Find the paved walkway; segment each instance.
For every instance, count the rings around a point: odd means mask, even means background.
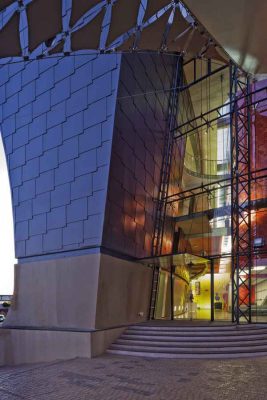
[[[7,400],[103,400],[155,400],[247,400],[267,400],[267,358],[248,359],[220,361],[216,360],[172,360],[132,358],[105,355],[92,360],[82,359],[18,367],[10,367],[0,368],[0,400]]]

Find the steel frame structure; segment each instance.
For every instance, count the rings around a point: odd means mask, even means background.
[[[141,0],[133,2],[130,18],[125,11],[125,4],[116,0],[91,1],[86,7],[86,1],[79,2],[70,0],[54,1],[53,9],[50,1],[48,8],[55,18],[46,28],[41,27],[36,35],[35,28],[38,24],[38,20],[43,14],[44,0],[37,2],[33,0],[13,0],[2,2],[0,9],[0,31],[4,31],[8,27],[11,42],[16,39],[18,43],[8,50],[0,48],[0,61],[10,58],[14,61],[25,61],[41,59],[53,55],[70,56],[81,50],[90,50],[99,53],[111,54],[116,51],[123,52],[143,50],[147,51],[147,44],[142,49],[142,34],[163,16],[178,15],[177,19],[182,17],[182,23],[178,22],[176,38],[170,35],[171,29],[176,20],[175,18],[168,18],[164,29],[160,28],[161,36],[152,47],[151,51],[170,51],[175,45],[175,51],[187,52],[193,38],[198,34],[199,47],[193,50],[196,55],[202,56],[211,52],[216,54],[219,59],[224,58],[228,60],[228,56],[215,40],[209,34],[201,23],[196,21],[192,14],[184,4],[182,0],[172,0],[160,1],[156,4]],[[84,29],[93,29],[89,35],[93,41],[86,44],[82,43],[76,47],[74,43],[74,36]],[[113,15],[115,20],[114,24],[118,26],[116,8],[121,18],[125,17],[124,30],[113,30]],[[7,25],[11,22],[13,23],[12,30]],[[185,43],[180,39],[187,37]],[[1,40],[5,41],[5,35]],[[19,20],[14,22],[14,18]]]
[[[221,112],[222,104],[218,107],[212,109],[207,112],[203,113],[191,120],[178,126],[174,130],[176,134],[175,136],[175,140],[178,140],[187,135],[194,132],[198,129],[202,128],[215,122],[220,118],[230,118],[231,114],[231,107],[233,106],[234,98],[228,102],[222,105],[225,108],[229,107],[229,111],[223,113]],[[252,100],[252,94],[255,95],[260,93],[265,92],[267,98],[267,86],[258,89],[254,91],[250,95],[245,93],[243,98],[240,93],[239,99],[239,103],[235,111],[242,111],[242,109],[246,107],[244,104],[240,104],[241,100],[245,100],[246,97],[250,96],[250,100],[247,104],[247,106],[254,107],[252,106],[257,105],[262,102],[266,101],[266,98],[258,99],[255,101]],[[209,115],[216,112],[218,116],[213,118],[209,118]],[[189,126],[189,129],[185,131],[182,129],[187,126]],[[195,126],[194,123],[199,123]],[[208,76],[204,77],[208,79]],[[182,89],[185,90],[185,88]]]
[[[259,253],[252,247],[251,216],[251,208],[254,203],[251,199],[251,182],[267,178],[267,168],[256,170],[251,170],[251,154],[250,156],[252,107],[266,100],[267,95],[267,87],[262,87],[252,92],[250,80],[233,62],[228,65],[218,68],[218,71],[229,68],[229,86],[230,97],[228,102],[214,109],[195,117],[189,121],[174,127],[170,133],[173,142],[182,138],[205,126],[210,126],[211,123],[224,118],[230,123],[231,149],[231,174],[227,177],[168,196],[168,186],[169,174],[163,173],[165,190],[161,190],[158,205],[158,220],[160,218],[160,224],[156,225],[158,232],[154,237],[154,255],[161,255],[163,232],[167,205],[196,196],[204,194],[210,195],[215,191],[222,188],[229,188],[231,192],[231,225],[232,247],[231,253],[216,256],[221,257],[230,256],[232,260],[232,321],[238,323],[243,322],[252,323],[251,306],[251,278],[252,256]],[[215,72],[208,71],[204,76],[191,82],[186,86],[181,86],[178,94],[203,79],[207,78]],[[253,101],[254,94],[265,93],[266,97],[258,99]],[[166,153],[168,169],[170,167],[170,158],[171,151]],[[158,283],[159,273],[154,275]],[[155,291],[155,299],[153,311],[154,316],[156,297]],[[214,112],[218,114],[214,119]]]
[[[205,184],[177,193],[168,196],[166,200],[167,200],[167,205],[178,201],[183,200],[199,195],[205,194],[209,194],[214,191],[224,188],[228,188],[232,186],[231,181],[231,177],[213,181],[209,183]],[[267,178],[267,167],[257,170],[250,171],[250,177],[251,181],[255,181]],[[247,173],[239,175],[242,178],[246,178],[248,174]],[[262,173],[261,176],[257,174]]]
[[[182,70],[183,60],[181,56],[176,61],[176,63],[171,84],[171,88],[168,107],[167,126],[164,141],[163,157],[160,178],[160,185],[156,207],[155,222],[152,243],[152,255],[157,256],[161,254],[165,221],[170,175],[174,143],[174,128],[177,123],[176,119],[178,109],[179,89],[182,76]],[[153,275],[150,305],[150,319],[154,319],[159,279],[159,267],[155,264],[153,267]]]
[[[251,285],[252,251],[251,222],[251,162],[250,151],[251,121],[251,101],[250,82],[249,77],[241,74],[236,65],[230,64],[230,99],[231,103],[230,114],[231,149],[232,153],[231,172],[231,217],[232,255],[232,321],[238,323],[242,321],[251,323]],[[243,103],[241,109],[239,106],[240,101]]]
[[[156,209],[154,233],[152,243],[152,256],[159,256],[162,250],[162,245],[166,210],[168,193],[172,159],[174,142],[174,128],[177,124],[178,101],[179,95],[179,88],[182,77],[182,64],[183,62],[182,57],[178,57],[174,71],[172,82],[172,90],[170,91],[170,95],[168,107],[167,126],[164,140],[163,157],[160,178],[160,184]]]

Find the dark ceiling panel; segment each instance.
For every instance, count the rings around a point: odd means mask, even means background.
[[[20,18],[19,13],[16,12],[9,21],[0,32],[0,57],[6,57],[21,56],[21,51],[19,31],[19,22]]]
[[[46,41],[54,37],[62,31],[62,0],[36,0],[31,3],[27,6],[27,11],[29,34],[29,52],[33,51],[37,46]]]
[[[245,70],[252,73],[267,73],[267,55],[266,48],[267,26],[266,22],[267,8],[267,0],[226,0],[222,1],[206,0],[184,0],[185,3],[200,22],[233,59],[238,64]]]
[[[145,12],[144,21],[146,21],[160,10],[172,2],[169,0],[148,0],[147,7]]]
[[[200,55],[201,51],[203,51],[209,40],[209,39],[206,34],[201,32],[197,29],[195,29],[191,39],[185,49],[186,53],[188,53],[193,56]]]
[[[89,10],[104,0],[72,0],[72,9],[70,21],[70,27],[73,27],[80,18]]]
[[[119,0],[112,6],[112,14],[110,27],[107,42],[107,47],[117,38],[128,31],[132,28],[136,26],[137,22],[138,13],[140,4],[140,0],[135,0],[127,1],[123,0]]]
[[[173,22],[170,29],[167,39],[167,46],[169,50],[174,51],[181,51],[186,42],[186,41],[188,37],[188,32],[183,35],[182,35],[190,26],[190,24],[185,20],[180,11],[178,8],[176,8]],[[180,34],[182,36],[179,38]]]
[[[208,58],[215,60],[223,62],[221,63],[225,63],[229,62],[229,56],[228,59],[226,53],[224,54],[222,50],[218,47],[215,45],[211,45],[207,50],[204,55],[207,59]]]
[[[0,3],[0,10],[2,10],[13,3],[17,2],[18,1],[10,0],[1,0]]]
[[[101,9],[103,10],[89,23],[82,28],[74,32],[71,36],[72,40],[71,41],[71,47],[73,51],[81,50],[86,49],[91,49],[91,50],[99,48],[100,37],[102,29],[102,24],[105,13],[105,9]]]
[[[116,50],[119,51],[128,51],[133,49],[136,37],[134,36],[136,35],[131,35],[128,39],[121,44]]]
[[[171,11],[168,11],[159,18],[153,23],[151,24],[142,31],[140,41],[138,45],[138,48],[144,50],[160,50],[161,48],[162,42],[164,38],[164,34],[170,15]]]
[[[49,55],[57,54],[59,53],[63,53],[64,49],[64,42],[63,40],[59,42],[53,49],[49,51]]]

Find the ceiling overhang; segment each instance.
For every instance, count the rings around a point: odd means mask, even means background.
[[[184,0],[185,4],[190,10],[200,23],[204,25],[205,27],[214,38],[224,49],[235,62],[246,71],[255,74],[263,74],[267,73],[267,53],[266,48],[267,26],[266,22],[267,8],[267,1],[261,0]]]
[[[182,53],[186,57],[208,57],[223,62],[227,61],[227,56],[212,38],[201,24],[197,23],[182,3],[172,0],[50,0],[3,0],[0,9],[0,58],[19,57],[26,59],[32,59],[61,53],[68,54],[84,51],[96,51],[106,53],[117,51],[156,51]]]
[[[262,0],[185,0],[181,1],[171,0],[12,0],[2,0],[0,7],[0,58],[18,57],[31,58],[40,57],[58,53],[68,54],[84,50],[105,52],[142,50],[151,51],[162,51],[182,53],[186,57],[205,57],[221,61],[228,60],[228,55],[241,67],[246,71],[255,74],[262,74],[267,73],[267,53],[265,49],[265,42],[267,35],[266,17],[267,13],[267,2]]]

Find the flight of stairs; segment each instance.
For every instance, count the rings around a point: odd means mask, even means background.
[[[188,326],[160,326],[148,324],[137,324],[129,327],[110,347],[107,352],[111,354],[163,358],[233,358],[263,356],[267,354],[267,325],[234,325]]]

